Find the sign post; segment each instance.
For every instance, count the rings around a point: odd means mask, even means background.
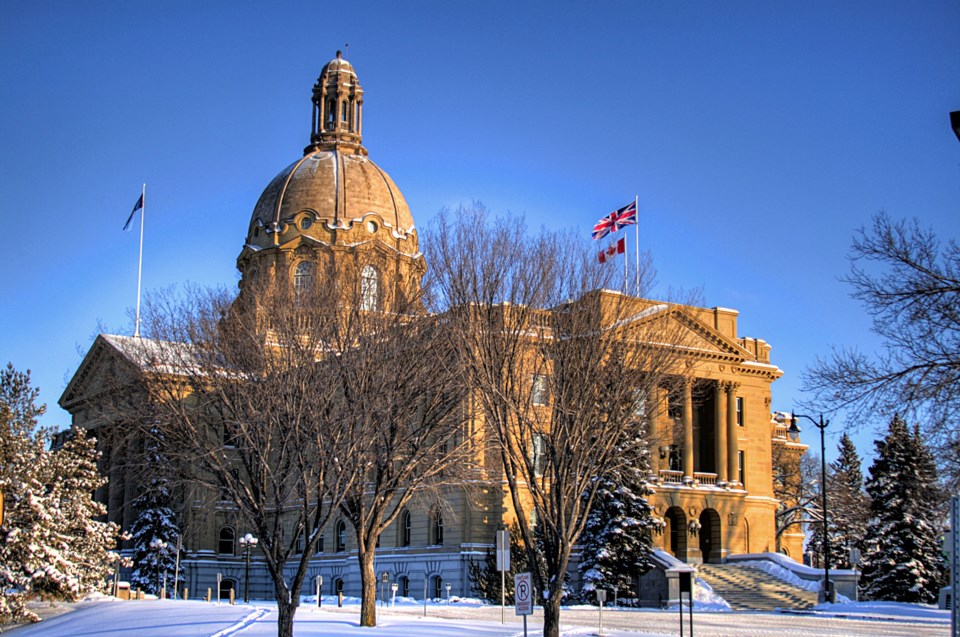
[[[528,572],[524,573],[519,573],[515,575],[515,611],[517,616],[523,616],[524,632],[524,637],[527,637],[527,616],[533,613],[533,588],[532,584],[531,573]]]
[[[596,598],[598,602],[599,606],[599,629],[597,635],[600,637],[604,636],[602,619],[604,602],[606,601],[606,590],[598,589],[596,591]]]
[[[958,609],[957,594],[960,587],[960,543],[960,495],[951,497],[951,530],[949,535],[950,541],[949,551],[950,555],[951,603],[951,635],[960,635],[960,609]]]
[[[505,624],[505,578],[506,572],[510,570],[510,540],[509,531],[505,529],[501,529],[496,532],[496,569],[501,572],[501,624]]]

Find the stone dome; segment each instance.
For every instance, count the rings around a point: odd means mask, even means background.
[[[272,242],[265,235],[284,232],[284,225],[291,223],[299,213],[308,213],[312,221],[322,223],[330,230],[346,230],[356,223],[366,221],[371,215],[398,239],[405,238],[414,231],[413,217],[404,197],[390,176],[365,155],[333,149],[315,149],[286,168],[269,183],[254,208],[246,242],[255,246],[266,246]]]

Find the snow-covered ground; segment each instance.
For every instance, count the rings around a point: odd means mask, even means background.
[[[211,604],[199,601],[164,601],[118,602],[97,598],[76,604],[73,611],[50,617],[40,623],[11,630],[13,637],[111,637],[121,635],[144,637],[271,637],[276,635],[276,605],[261,601],[248,605]],[[777,637],[793,636],[814,637],[937,637],[949,634],[949,612],[922,605],[871,602],[820,605],[814,612],[799,614],[716,612],[694,611],[694,621],[697,635]],[[315,598],[305,598],[296,618],[295,633],[296,637],[410,637],[472,636],[485,637],[516,637],[523,634],[521,621],[508,606],[504,624],[500,624],[500,608],[473,600],[453,598],[450,603],[429,603],[424,618],[422,604],[410,599],[399,599],[394,607],[380,608],[378,628],[359,628],[358,600],[348,597],[343,608],[336,608],[336,598],[324,596],[322,609],[315,607]],[[678,611],[609,608],[604,611],[604,633],[613,637],[649,637],[678,634]],[[566,637],[577,637],[597,633],[599,614],[595,607],[569,607],[562,612],[562,634]],[[542,616],[539,610],[529,621],[529,635],[540,634]]]

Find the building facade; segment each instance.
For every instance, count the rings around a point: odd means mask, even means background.
[[[783,372],[770,360],[771,347],[763,340],[739,336],[736,310],[662,304],[670,320],[684,331],[689,373],[679,388],[656,390],[645,400],[650,409],[652,506],[661,525],[654,545],[689,563],[721,562],[730,554],[780,551],[799,559],[803,534],[786,532],[778,539],[772,461],[774,449],[788,448],[799,455],[806,449],[771,418],[771,385]],[[332,264],[358,281],[364,311],[390,311],[392,300],[416,287],[426,270],[414,219],[401,192],[389,175],[370,159],[362,138],[364,92],[353,67],[339,53],[323,69],[312,93],[312,131],[307,149],[268,184],[253,210],[237,263],[241,296],[262,284],[289,282],[296,288],[305,286]],[[444,597],[449,583],[452,595],[471,595],[469,565],[493,548],[496,529],[513,521],[512,505],[503,480],[492,475],[482,488],[449,488],[443,509],[415,500],[381,538],[375,570],[397,584],[399,596]],[[103,443],[103,468],[110,481],[97,496],[108,505],[110,520],[129,530],[137,513],[131,506],[145,479],[137,463],[143,442],[106,434],[125,425],[110,419],[106,402],[143,400],[143,389],[128,380],[149,365],[130,337],[101,334],[91,348],[59,401],[76,425],[96,432]],[[223,594],[242,583],[245,561],[238,539],[247,531],[228,504],[186,489],[181,495],[185,582],[195,596],[219,585]],[[360,594],[360,581],[350,524],[336,517],[324,532],[310,577],[323,576],[323,593]],[[270,584],[254,552],[251,596],[271,598]],[[654,302],[635,299],[639,312]]]

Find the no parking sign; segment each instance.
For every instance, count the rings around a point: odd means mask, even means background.
[[[515,607],[517,616],[523,616],[533,614],[533,589],[531,577],[531,573],[527,572],[525,573],[519,573],[515,575]]]

